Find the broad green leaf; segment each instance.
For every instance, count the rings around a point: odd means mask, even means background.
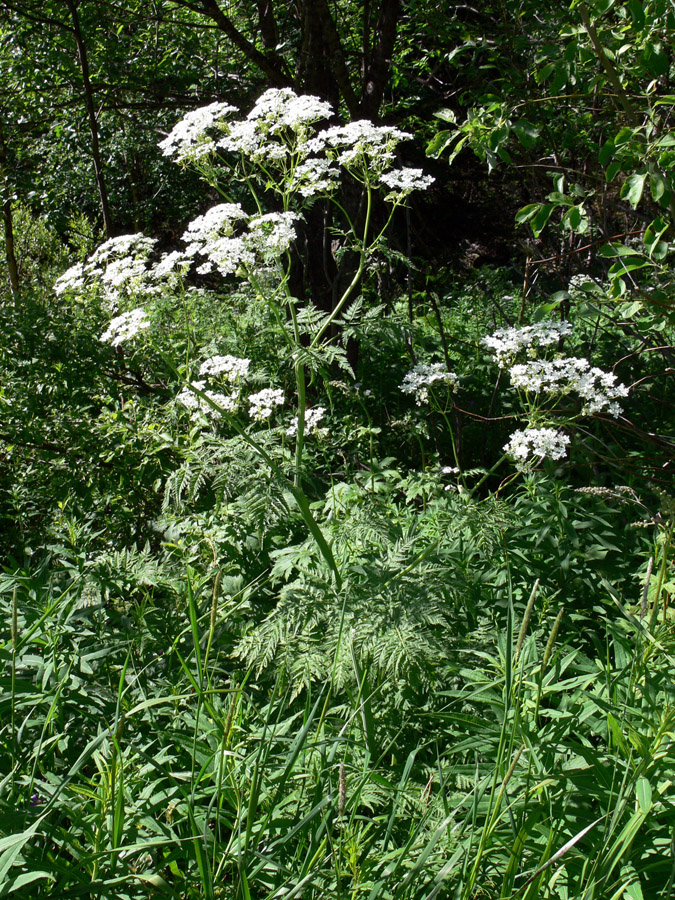
[[[641,777],[637,780],[636,787],[636,794],[640,810],[645,814],[649,812],[652,807],[652,789],[650,783],[646,777]]]
[[[641,200],[647,176],[646,174],[634,174],[629,177],[621,188],[620,195],[622,199],[627,199],[634,210]]]

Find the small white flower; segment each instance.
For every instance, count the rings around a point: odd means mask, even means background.
[[[441,469],[441,473],[444,475],[450,475],[459,474],[460,470],[458,467],[448,466],[443,466]]]
[[[508,443],[504,446],[504,450],[510,458],[514,460],[519,468],[524,469],[536,461],[546,458],[556,460],[564,458],[567,454],[567,449],[570,443],[570,437],[552,428],[530,428],[523,430],[519,430],[513,433]]]
[[[284,401],[284,392],[280,389],[276,389],[266,388],[255,394],[249,396],[249,415],[253,420],[262,421],[271,417],[274,407],[283,405]]]
[[[428,402],[429,396],[429,387],[434,384],[441,383],[454,387],[459,381],[457,374],[448,371],[442,363],[422,363],[414,366],[405,376],[400,388],[402,392],[415,395],[417,405]]]
[[[216,145],[208,133],[223,127],[224,121],[231,112],[237,112],[236,108],[226,103],[217,102],[187,113],[171,132],[159,145],[165,156],[173,157],[178,161],[195,160],[215,150]]]
[[[219,355],[205,360],[200,367],[199,374],[214,377],[222,377],[227,381],[234,382],[238,379],[243,378],[247,376],[250,363],[250,359],[244,359],[228,355],[223,356]]]
[[[536,324],[519,328],[506,328],[497,330],[493,335],[483,338],[483,343],[491,349],[501,369],[512,361],[521,349],[529,349],[533,347],[542,347],[557,344],[560,339],[572,331],[572,325],[568,322],[557,322],[553,320],[544,320]]]
[[[112,319],[107,329],[100,337],[99,341],[111,343],[114,348],[137,335],[140,331],[150,326],[150,322],[143,308],[139,307],[129,312],[124,313]]]
[[[320,407],[309,408],[305,410],[304,430],[305,436],[314,433],[320,436],[326,433],[326,429],[320,428],[319,425],[324,416],[326,411],[324,407]],[[285,433],[289,436],[296,436],[298,427],[298,417],[294,417],[292,423]]]
[[[422,169],[412,168],[404,168],[402,169],[395,169],[380,175],[380,182],[389,188],[390,192],[385,199],[394,199],[399,200],[404,198],[410,194],[413,190],[425,190],[436,180],[431,176],[425,175]]]
[[[551,361],[541,360],[533,360],[525,364],[512,366],[509,371],[512,383],[515,387],[534,394],[543,393],[561,396],[576,392],[584,403],[581,411],[585,416],[604,411],[617,418],[621,411],[617,399],[627,396],[628,390],[625,386],[617,381],[617,377],[596,367],[591,367],[586,359],[569,357]]]

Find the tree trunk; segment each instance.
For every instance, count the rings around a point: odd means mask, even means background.
[[[104,227],[106,238],[110,238],[113,233],[113,229],[103,168],[100,152],[98,127],[92,91],[87,53],[81,30],[76,0],[64,0],[71,14],[73,33],[75,38],[82,75],[86,105],[90,128],[92,151],[96,181],[100,198]]]
[[[10,291],[15,303],[18,299],[20,286],[18,268],[15,251],[12,208],[12,204],[7,177],[7,155],[4,134],[0,123],[0,171],[1,181],[0,188],[4,195],[2,206],[2,214],[6,262],[8,270]]]

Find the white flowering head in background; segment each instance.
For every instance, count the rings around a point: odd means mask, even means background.
[[[77,293],[84,288],[86,280],[85,268],[83,263],[77,263],[68,269],[58,278],[54,284],[54,290],[57,296],[67,293]]]
[[[157,242],[141,233],[113,237],[100,245],[88,258],[84,263],[72,266],[54,284],[55,293],[59,295],[66,293],[77,293],[97,283],[102,286],[106,297],[114,309],[119,293],[123,290],[135,292],[149,288],[148,280],[149,276],[148,260]]]
[[[393,169],[380,175],[380,182],[389,189],[389,193],[385,196],[385,200],[399,202],[404,199],[415,190],[425,190],[436,180],[431,176],[425,175],[422,169],[409,168]]]
[[[526,470],[545,458],[556,460],[565,458],[570,441],[570,437],[553,428],[529,428],[514,432],[509,441],[504,447],[504,451],[516,464],[519,469]]]
[[[456,374],[447,370],[443,363],[422,363],[414,366],[405,376],[400,388],[403,393],[414,394],[417,405],[421,405],[429,401],[429,388],[433,385],[446,385],[451,388],[455,386],[459,380]]]
[[[172,158],[178,162],[196,161],[216,151],[216,143],[211,135],[215,132],[222,132],[226,120],[231,113],[238,112],[236,108],[226,103],[217,102],[187,113],[176,125],[167,137],[158,144],[164,155]]]
[[[483,342],[494,354],[497,363],[501,369],[511,363],[521,350],[526,350],[529,357],[535,354],[535,349],[557,344],[561,338],[571,333],[572,325],[568,322],[557,322],[553,320],[544,320],[533,325],[516,328],[509,328],[499,329],[491,336],[483,338]]]
[[[205,380],[199,380],[190,385],[185,386],[178,395],[176,401],[191,411],[191,420],[196,421],[202,416],[212,419],[220,419],[223,412],[231,413],[237,411],[240,396],[238,390],[233,390],[229,395],[207,389]],[[197,389],[201,394],[196,393],[193,388]],[[212,403],[216,405],[219,409],[215,408]]]
[[[218,355],[205,360],[201,365],[199,371],[200,375],[216,378],[221,378],[226,381],[234,383],[241,379],[245,379],[248,373],[250,364],[250,360],[246,358],[240,358],[230,355]]]
[[[395,150],[400,141],[412,138],[411,134],[390,126],[377,126],[368,120],[359,120],[340,126],[332,127],[320,132],[314,139],[308,142],[308,148],[313,152],[324,151],[329,158],[337,160],[338,164],[350,170],[353,174],[362,175],[368,170],[381,173],[390,168],[395,159]]]
[[[576,393],[583,403],[582,414],[588,415],[605,411],[617,418],[621,411],[618,399],[627,396],[628,390],[623,384],[619,383],[615,375],[591,366],[586,359],[568,357],[551,361],[543,360],[532,360],[527,363],[512,366],[509,371],[513,386],[530,394],[546,394],[558,397]]]
[[[304,430],[305,435],[315,434],[321,437],[327,433],[327,429],[319,426],[326,412],[324,407],[320,406],[316,407],[305,409]],[[294,417],[293,421],[285,433],[291,437],[297,435],[298,425],[298,417]]]
[[[110,343],[113,347],[117,347],[124,342],[133,338],[141,331],[149,327],[151,324],[143,308],[140,307],[120,315],[112,319],[107,329],[100,337],[100,341],[106,343]]]
[[[257,393],[250,395],[248,399],[249,405],[249,415],[252,420],[257,421],[265,421],[271,417],[275,407],[283,406],[284,402],[284,392],[280,389],[266,388]]]

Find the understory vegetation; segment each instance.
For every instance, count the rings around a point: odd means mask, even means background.
[[[660,1],[571,5],[539,14],[525,2],[443,10],[421,3],[181,3],[8,2],[0,1],[0,191],[3,208],[0,371],[0,897],[215,900],[664,900],[675,897],[674,343],[673,282],[673,10]]]

